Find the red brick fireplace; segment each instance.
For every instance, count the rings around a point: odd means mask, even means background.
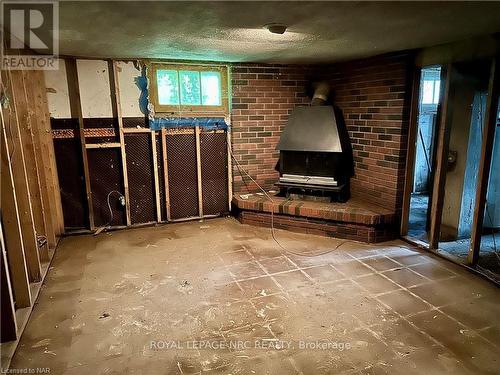
[[[342,112],[353,149],[354,165],[354,176],[351,180],[351,193],[353,198],[346,204],[330,204],[300,201],[284,204],[278,199],[274,206],[275,222],[278,227],[299,231],[374,242],[388,239],[397,236],[403,190],[411,80],[412,56],[405,52],[332,65],[314,66],[297,66],[241,64],[232,67],[232,144],[235,157],[246,171],[266,190],[274,190],[279,175],[275,168],[279,155],[276,147],[291,110],[298,105],[305,105],[309,103],[305,87],[313,80],[326,80],[330,82],[333,93],[333,102]],[[240,172],[233,162],[234,195],[233,205],[240,220],[250,224],[269,225],[270,202],[265,203],[261,196],[253,196],[245,200],[239,195],[258,192],[259,188]],[[305,214],[309,210],[315,214]]]

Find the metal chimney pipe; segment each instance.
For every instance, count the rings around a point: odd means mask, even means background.
[[[313,85],[314,89],[315,89],[311,103],[311,106],[317,106],[326,105],[330,91],[330,86],[328,82],[322,81],[314,84]]]

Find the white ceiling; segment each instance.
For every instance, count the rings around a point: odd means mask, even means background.
[[[118,2],[60,2],[60,54],[87,57],[138,58],[158,58],[236,62],[241,61],[293,63],[323,63],[381,54],[387,52],[435,45],[500,31],[500,2],[204,2],[144,2],[140,1]],[[284,23],[290,27],[284,35],[270,34],[262,25],[273,22]]]

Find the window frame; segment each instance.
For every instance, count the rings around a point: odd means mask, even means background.
[[[229,109],[228,67],[225,65],[210,65],[188,64],[162,63],[152,62],[148,68],[148,79],[150,83],[149,100],[154,106],[155,113],[167,113],[171,116],[178,117],[208,117],[211,115],[228,115]],[[157,70],[195,71],[201,72],[208,71],[219,72],[221,79],[221,105],[185,105],[181,104],[175,105],[170,105],[160,104],[158,96],[157,75]]]

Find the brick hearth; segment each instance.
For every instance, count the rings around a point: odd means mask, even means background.
[[[285,198],[273,196],[273,202],[261,195],[256,194],[246,195],[235,194],[232,201],[239,221],[245,224],[270,227],[271,221],[271,211],[274,212],[274,224],[275,228],[297,232],[355,240],[370,243],[380,242],[392,239],[397,236],[396,218],[393,212],[358,199],[354,198],[345,203],[328,203],[298,200],[289,200]]]

